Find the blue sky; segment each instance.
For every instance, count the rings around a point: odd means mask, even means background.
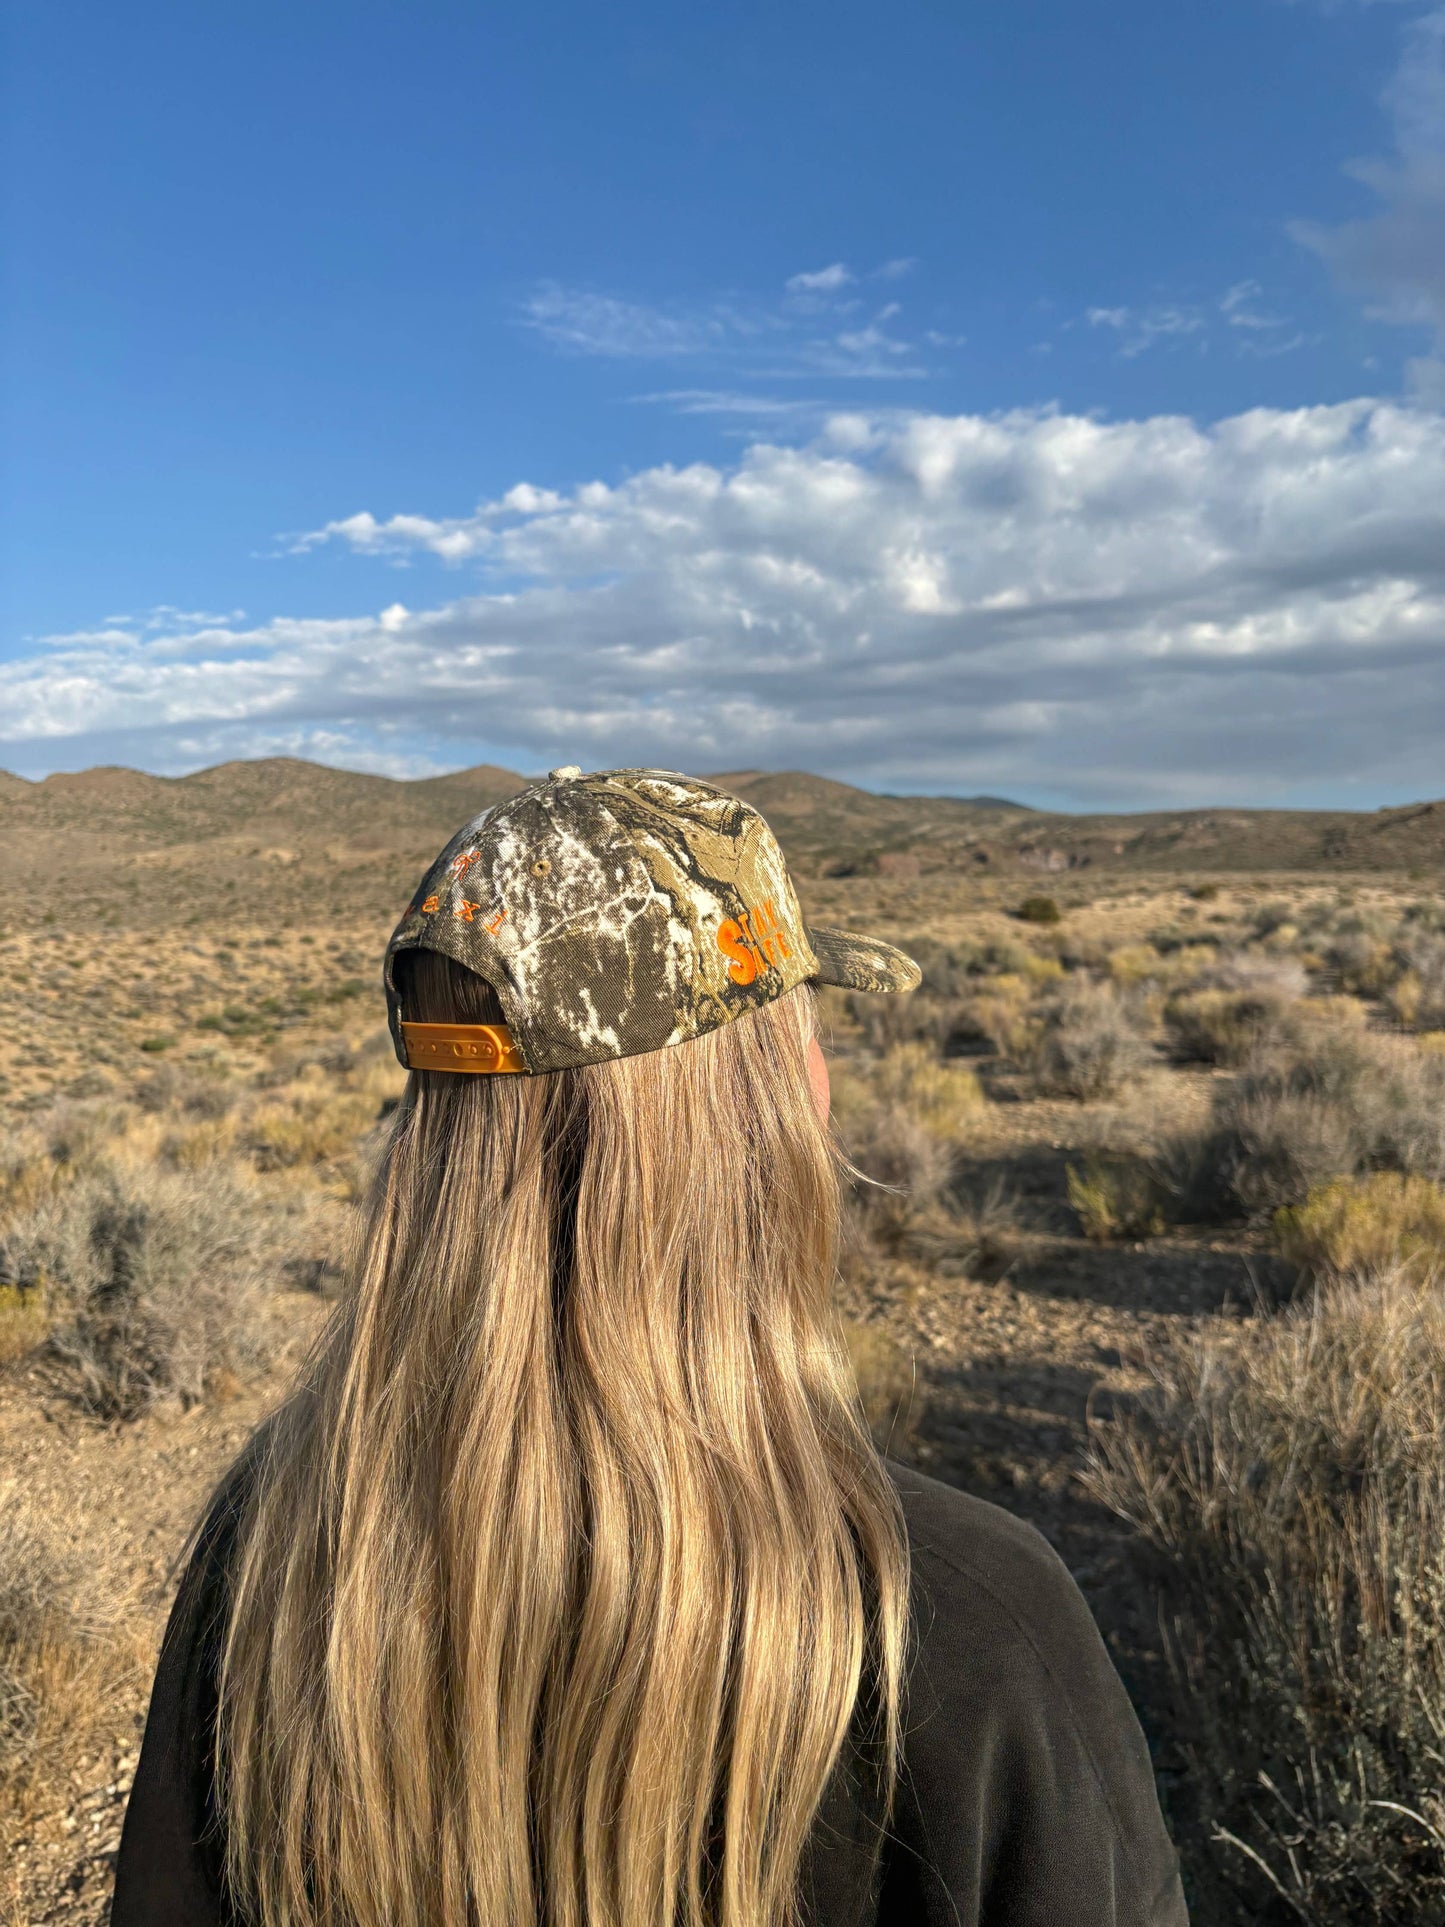
[[[1377,804],[1445,790],[1445,11],[1391,0],[859,5],[391,5],[107,6],[15,0],[5,45],[5,552],[0,587],[0,765],[30,776],[114,761],[174,774],[236,756],[290,753],[401,776],[482,761],[804,766],[882,787],[1005,792],[1080,808],[1217,801]]]

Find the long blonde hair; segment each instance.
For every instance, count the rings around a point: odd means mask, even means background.
[[[216,1767],[231,1895],[264,1927],[794,1927],[806,1838],[855,1715],[868,1709],[887,1824],[893,1812],[908,1662],[909,1549],[899,1496],[869,1435],[833,1303],[839,1197],[838,1156],[814,1109],[807,1065],[815,1002],[808,986],[680,1046],[535,1077],[411,1072],[372,1186],[338,1306],[288,1399],[254,1442],[254,1471],[232,1567],[220,1682]],[[424,1021],[499,1021],[494,992],[475,975],[424,949],[399,974],[406,1016]]]

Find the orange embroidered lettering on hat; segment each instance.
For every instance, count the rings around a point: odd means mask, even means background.
[[[407,1051],[408,1067],[465,1072],[523,1072],[526,1067],[506,1025],[426,1023],[403,1021],[401,1027]]]
[[[751,983],[761,970],[778,966],[793,953],[769,898],[750,910],[744,909],[737,920],[725,919],[718,926],[715,936],[718,947],[729,957],[728,974],[740,984]]]

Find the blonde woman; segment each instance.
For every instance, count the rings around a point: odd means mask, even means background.
[[[1079,1591],[1044,1538],[1010,1515],[879,1455],[866,1428],[831,1300],[840,1187],[810,984],[910,990],[918,967],[884,943],[805,925],[776,840],[755,810],[673,772],[563,770],[465,825],[433,863],[391,939],[383,966],[391,1035],[409,1074],[335,1315],[289,1396],[223,1480],[198,1531],[165,1637],[118,1862],[113,1927],[1104,1927],[1182,1927],[1185,1904],[1141,1729]]]

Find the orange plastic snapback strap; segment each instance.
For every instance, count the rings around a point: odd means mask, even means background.
[[[506,1025],[425,1023],[401,1021],[409,1067],[464,1072],[525,1072],[525,1065]]]

